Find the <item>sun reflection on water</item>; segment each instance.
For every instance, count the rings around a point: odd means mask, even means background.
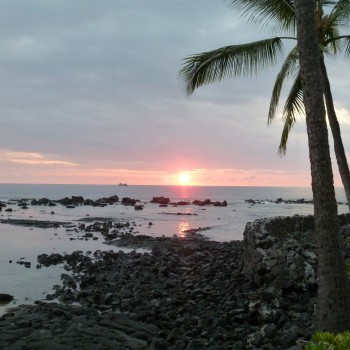
[[[187,236],[186,235],[186,230],[187,232],[190,228],[190,226],[187,220],[186,219],[182,219],[182,220],[183,221],[179,222],[178,227],[178,236],[183,237]]]

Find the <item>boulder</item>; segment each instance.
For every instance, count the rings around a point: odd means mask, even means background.
[[[135,206],[135,205],[137,201],[136,199],[132,199],[128,197],[124,197],[123,199],[122,197],[122,204],[126,206]]]
[[[178,201],[180,202],[176,202],[175,204],[181,206],[191,205],[190,204],[190,202],[186,201]]]
[[[102,205],[100,204],[107,205],[111,205],[116,203],[119,202],[119,197],[117,195],[113,195],[115,196],[105,197],[96,200],[95,203]]]
[[[170,199],[166,197],[161,196],[159,197],[153,197],[151,201],[149,202],[154,203],[166,205],[170,203]]]
[[[0,304],[6,304],[11,302],[14,298],[12,295],[3,293],[0,293]]]
[[[42,198],[37,201],[37,205],[48,205],[50,201],[48,198]]]
[[[210,199],[207,199],[203,201],[199,200],[195,200],[191,203],[194,205],[203,206],[212,204],[212,203]]]

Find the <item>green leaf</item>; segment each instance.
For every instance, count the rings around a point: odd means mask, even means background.
[[[345,27],[347,30],[348,28],[350,16],[350,4],[349,0],[340,0],[336,1],[332,1],[332,4],[334,4],[334,6],[331,12],[328,17],[329,17],[329,24],[334,27]]]
[[[283,1],[277,0],[226,0],[226,3],[236,11],[242,15],[247,17],[249,22],[262,26],[270,26],[273,31],[280,30],[287,31],[291,33],[296,33],[295,13],[292,0],[287,0]]]
[[[327,332],[318,332],[313,335],[310,342],[305,349],[308,350],[348,350],[350,347],[350,332],[346,330],[346,332],[335,334]]]
[[[283,85],[285,81],[290,75],[294,74],[298,66],[298,54],[297,47],[294,47],[290,52],[284,62],[281,69],[276,78],[272,93],[269,110],[268,117],[268,124],[270,124],[275,117],[276,112],[278,107],[280,96]]]
[[[283,117],[285,124],[282,133],[279,147],[278,152],[282,155],[286,154],[287,147],[287,143],[289,136],[291,130],[295,123],[298,116],[305,114],[303,100],[303,95],[301,81],[300,76],[301,75],[297,74],[292,87],[287,98],[283,111]]]
[[[184,63],[179,74],[183,77],[186,87],[187,93],[191,94],[194,90],[200,86],[220,81],[226,78],[234,78],[240,76],[251,76],[255,75],[267,67],[275,65],[276,61],[281,57],[284,49],[281,38],[273,38],[258,41],[246,44],[227,46],[211,51],[189,56],[184,59]]]

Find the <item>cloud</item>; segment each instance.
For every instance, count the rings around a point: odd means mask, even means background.
[[[46,156],[39,153],[23,152],[4,151],[0,153],[0,158],[2,161],[21,164],[32,165],[48,165],[71,166],[78,166],[78,164],[72,162],[53,159],[50,159]]]
[[[225,176],[218,169],[236,169],[235,178],[242,171],[263,173],[264,169],[293,173],[297,169],[309,182],[309,170],[305,120],[301,120],[293,129],[289,142],[287,157],[282,159],[276,154],[283,125],[279,118],[267,129],[267,115],[273,83],[279,67],[273,67],[255,78],[230,80],[198,89],[191,97],[187,97],[178,73],[185,56],[232,44],[248,42],[268,37],[272,34],[248,26],[221,0],[168,0],[99,0],[79,0],[41,1],[3,0],[0,15],[0,66],[1,78],[0,112],[2,127],[1,150],[26,150],[23,155],[1,155],[3,170],[0,181],[10,178],[5,174],[17,174],[9,165],[21,167],[16,181],[28,181],[29,171],[35,165],[46,166],[49,175],[50,166],[58,173],[51,181],[87,181],[92,182],[111,181],[126,169],[134,181],[158,183],[170,182],[178,171],[192,169],[214,169],[207,175],[215,185],[215,176]],[[349,107],[347,92],[350,83],[342,71],[333,66],[329,72],[336,77],[333,84],[335,100],[344,110],[342,128],[345,135],[350,133],[346,120]],[[41,174],[32,172],[30,181],[43,181]],[[346,141],[345,148],[350,150],[350,141]]]

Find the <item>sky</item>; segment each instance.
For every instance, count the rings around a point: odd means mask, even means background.
[[[240,78],[199,88],[193,95],[187,96],[179,72],[186,56],[228,45],[245,43],[270,37],[276,34],[249,25],[221,0],[2,0],[0,15],[0,183],[54,183],[168,185],[174,184],[244,186],[311,186],[305,119],[301,117],[292,131],[286,156],[280,157],[277,152],[283,124],[279,112],[275,121],[268,127],[267,116],[273,83],[280,66],[273,67],[253,78]],[[350,110],[348,66],[342,56],[327,62],[335,104],[341,126],[345,149],[350,151]],[[333,166],[336,186],[341,186],[335,162]]]

